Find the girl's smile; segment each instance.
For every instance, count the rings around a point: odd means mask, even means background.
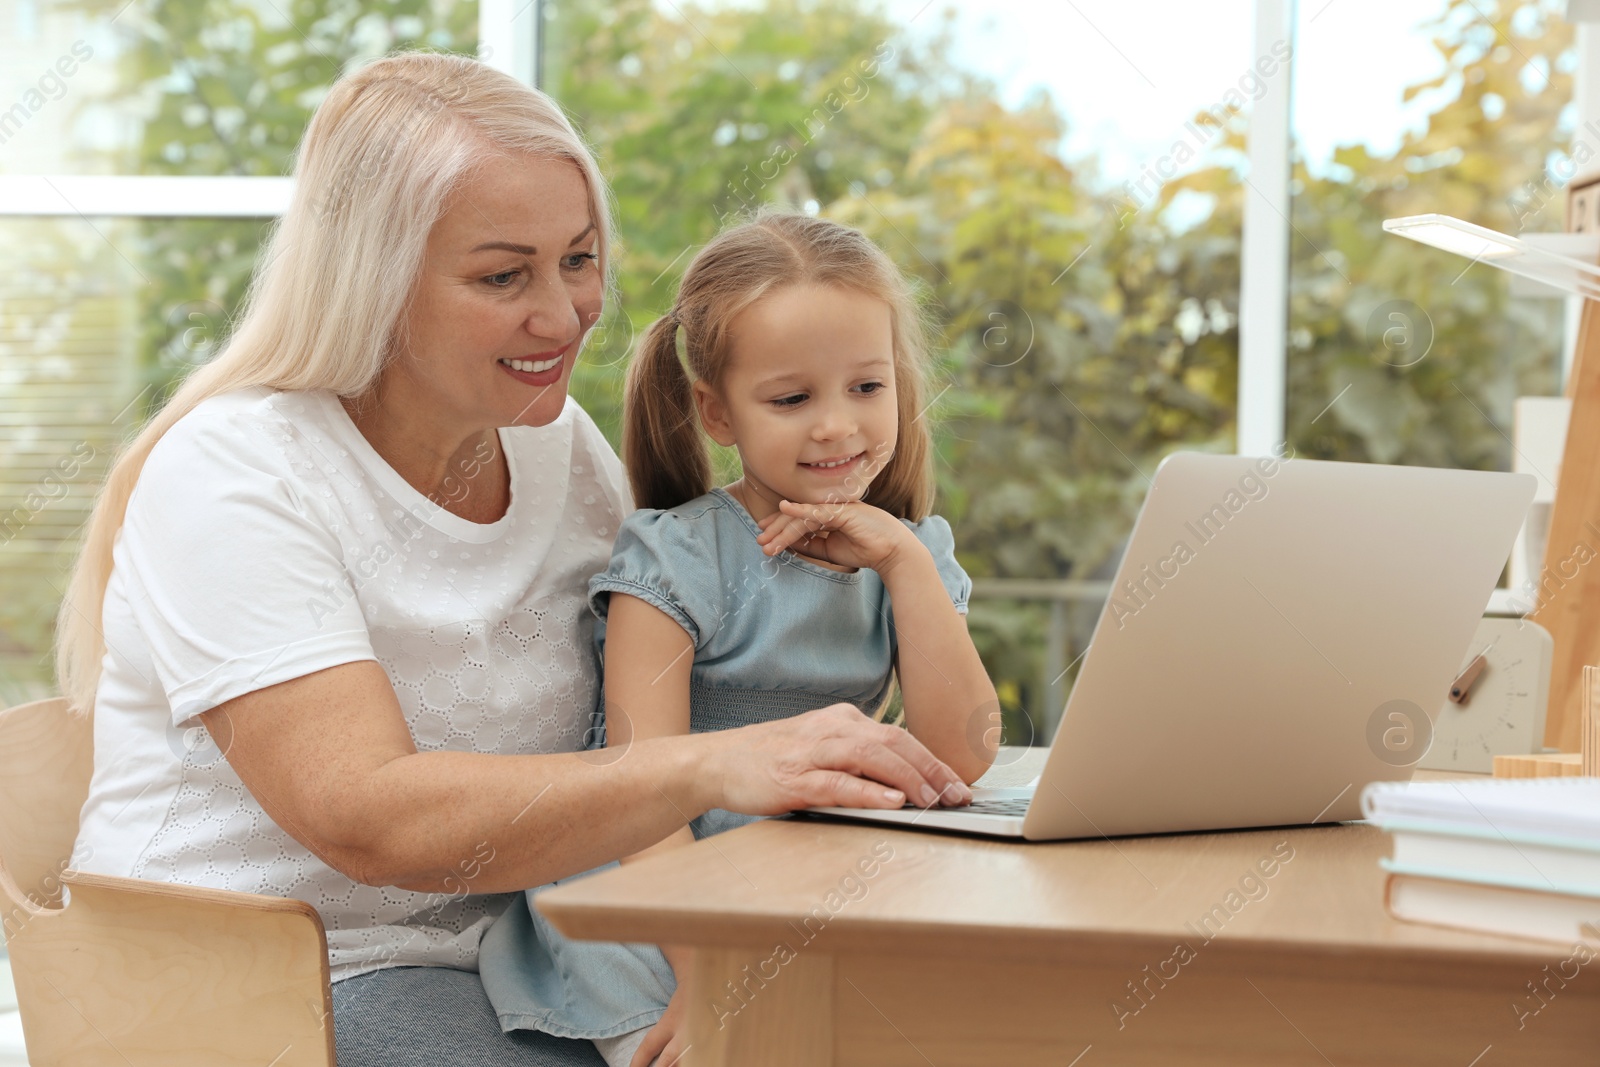
[[[840,476],[853,470],[866,455],[865,450],[853,454],[830,460],[806,462],[802,461],[799,466],[812,473],[823,476]]]

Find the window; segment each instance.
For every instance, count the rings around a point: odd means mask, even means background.
[[[616,443],[627,340],[667,307],[684,263],[729,217],[767,203],[834,217],[869,232],[925,290],[940,362],[928,409],[939,445],[940,511],[952,520],[962,561],[979,582],[970,622],[1003,698],[1010,741],[1047,735],[1097,617],[1105,585],[1157,462],[1175,447],[1233,450],[1239,281],[1240,151],[1250,96],[1256,91],[1247,2],[1168,12],[1154,34],[1137,9],[1113,3],[889,3],[880,13],[860,2],[691,5],[550,0],[544,24],[546,84],[596,144],[618,197],[626,254],[620,265],[625,321],[613,334],[619,346],[581,367],[573,390]]]
[[[1140,6],[1115,3],[725,0],[395,0],[357,5],[181,0],[0,0],[0,230],[12,254],[0,270],[0,448],[8,462],[0,488],[0,700],[36,695],[48,687],[51,613],[92,491],[114,446],[226,332],[266,227],[287,202],[289,156],[322,92],[347,64],[401,45],[467,51],[553,92],[596,146],[620,207],[619,290],[575,374],[573,392],[617,443],[622,377],[633,337],[667,306],[686,261],[727,220],[767,203],[828,215],[867,230],[924,292],[938,365],[927,409],[938,442],[940,504],[979,588],[970,622],[1007,710],[1007,740],[1049,737],[1152,470],[1173,449],[1259,449],[1285,437],[1301,456],[1505,468],[1512,397],[1557,391],[1562,306],[1525,294],[1495,272],[1381,233],[1383,217],[1440,210],[1511,232],[1559,228],[1559,197],[1527,197],[1572,137],[1573,32],[1553,0],[1401,0],[1385,6],[1245,0],[1165,8],[1157,23]],[[1292,166],[1277,200],[1265,153]],[[1271,258],[1272,232],[1281,235],[1288,266]]]
[[[478,43],[478,6],[453,0],[412,0],[344,7],[315,2],[202,4],[195,0],[66,3],[61,0],[0,0],[0,195],[0,237],[7,252],[0,270],[0,698],[8,703],[44,695],[53,687],[50,651],[53,621],[81,527],[110,456],[188,368],[210,356],[238,307],[266,226],[287,202],[289,161],[311,111],[339,70],[352,61],[406,45],[472,51]],[[509,40],[516,11],[506,9],[494,37]]]
[[[1297,29],[1287,406],[1288,436],[1300,455],[1318,458],[1486,469],[1511,469],[1512,403],[1517,396],[1559,394],[1564,304],[1492,268],[1383,233],[1383,219],[1438,211],[1511,234],[1563,229],[1563,196],[1529,197],[1529,193],[1573,136],[1574,30],[1559,5],[1398,0],[1377,12],[1357,5],[1300,5]],[[1351,78],[1351,56],[1363,52],[1361,78]]]

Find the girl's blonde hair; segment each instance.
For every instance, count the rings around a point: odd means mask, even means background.
[[[498,153],[571,161],[585,178],[602,270],[609,268],[610,199],[592,153],[551,98],[467,56],[412,51],[383,57],[341,77],[318,106],[296,154],[292,200],[261,253],[236,328],[216,358],[196,370],[119,454],[97,499],[58,619],[56,658],[59,687],[76,714],[91,713],[105,649],[99,623],[113,563],[113,544],[145,460],[166,431],[208,397],[261,385],[282,390],[328,390],[346,398],[361,395],[375,385],[388,359],[405,345],[402,316],[422,267],[430,231],[445,209],[447,197]]]
[[[921,415],[926,385],[926,334],[913,293],[889,257],[860,232],[834,222],[804,215],[771,213],[723,231],[696,256],[685,272],[674,307],[645,331],[628,371],[625,389],[623,452],[636,505],[665,510],[704,494],[712,488],[712,465],[706,438],[699,426],[691,383],[697,380],[719,390],[731,349],[730,326],[736,316],[764,296],[788,284],[822,284],[868,294],[882,300],[890,310],[899,426],[894,452],[862,499],[898,517],[919,521],[931,511],[934,495],[931,434]],[[685,361],[680,361],[677,339],[681,326]]]

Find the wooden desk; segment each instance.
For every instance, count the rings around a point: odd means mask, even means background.
[[[880,1067],[1105,1067],[1117,1065],[1488,1067],[1600,1063],[1600,954],[1563,983],[1556,973],[1572,949],[1391,921],[1382,908],[1379,858],[1390,849],[1386,835],[1366,824],[1045,844],[1016,844],[812,820],[770,820],[540,895],[539,906],[570,937],[691,944],[697,962],[689,980],[691,1047],[682,1067],[856,1065]]]

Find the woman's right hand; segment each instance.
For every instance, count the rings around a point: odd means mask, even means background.
[[[717,745],[714,772],[721,784],[719,807],[744,814],[774,815],[812,806],[897,808],[908,802],[922,807],[969,804],[972,792],[956,773],[935,757],[906,730],[870,720],[851,704],[837,704],[790,718],[723,731],[699,738]]]

